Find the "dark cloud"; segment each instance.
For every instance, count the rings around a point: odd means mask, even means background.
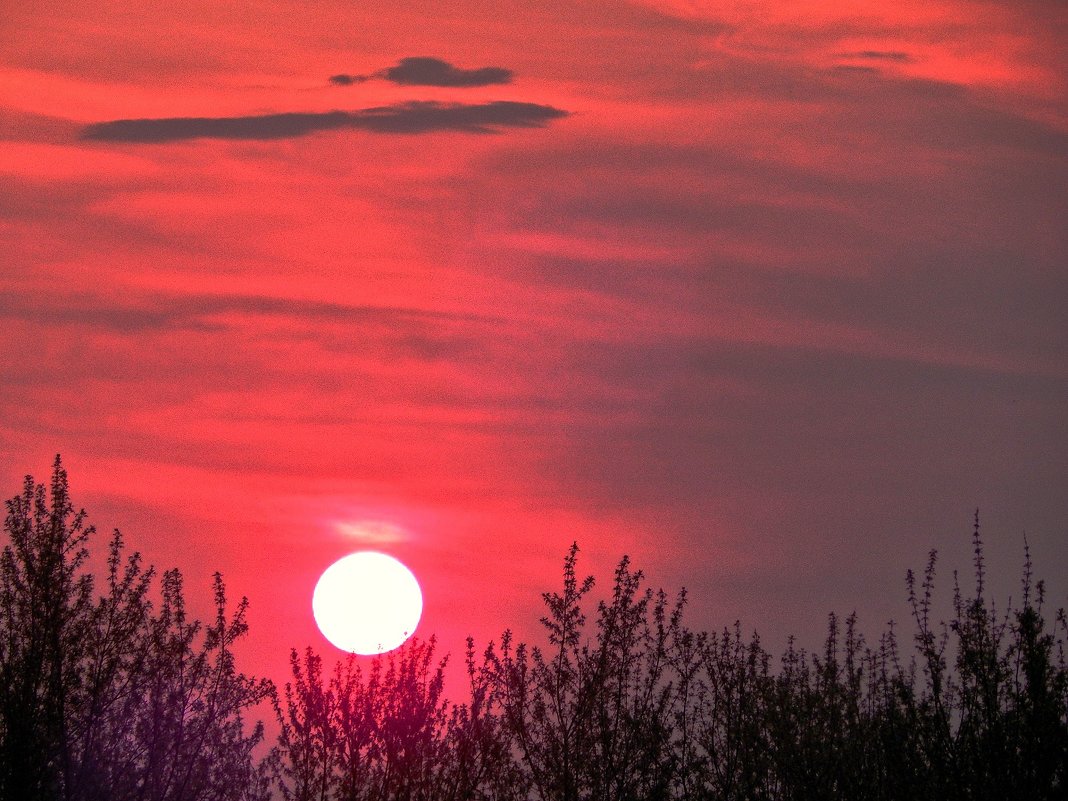
[[[541,127],[553,120],[567,116],[568,112],[551,106],[513,101],[495,101],[481,104],[442,104],[431,102],[414,102],[358,112],[353,126],[377,132],[394,133],[423,133],[442,130],[452,130],[479,133],[487,133],[501,127]]]
[[[567,116],[568,112],[551,106],[511,101],[498,101],[479,104],[447,104],[420,101],[348,112],[336,111],[317,113],[288,113],[220,118],[201,118],[193,117],[117,120],[93,124],[83,129],[81,138],[85,140],[148,143],[156,143],[205,138],[240,140],[267,140],[299,137],[321,131],[351,129],[398,134],[418,134],[442,131],[458,131],[472,133],[490,133],[504,127],[541,127],[553,120]]]
[[[329,78],[330,83],[337,86],[348,86],[365,82],[375,78],[388,80],[399,85],[410,86],[425,86],[459,88],[469,88],[510,83],[513,77],[512,71],[501,67],[486,67],[474,69],[459,68],[441,59],[430,57],[408,57],[400,60],[396,65],[379,71],[370,75],[360,75],[343,73],[334,75]]]
[[[351,127],[359,113],[335,111],[322,113],[287,113],[225,118],[174,118],[117,120],[89,125],[83,129],[81,138],[86,140],[152,143],[204,138],[259,140],[297,137],[320,131]]]
[[[368,81],[370,76],[353,75],[347,74],[337,74],[329,77],[330,84],[331,83],[338,86],[347,86]]]
[[[511,82],[513,74],[510,70],[498,67],[486,67],[475,69],[464,69],[456,67],[443,60],[431,57],[410,57],[402,59],[397,65],[382,71],[380,75],[388,80],[401,85],[408,85],[467,88],[498,84],[506,84]]]

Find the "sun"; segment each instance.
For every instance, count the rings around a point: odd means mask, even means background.
[[[421,617],[423,602],[420,587],[413,573],[397,559],[375,551],[361,551],[343,557],[325,570],[316,585],[312,600],[313,615],[323,635],[334,645],[344,651],[364,655],[378,654],[398,647],[413,633]]]

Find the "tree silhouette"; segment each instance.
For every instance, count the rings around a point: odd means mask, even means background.
[[[564,557],[562,588],[542,595],[541,642],[520,642],[509,629],[479,652],[470,638],[465,649],[466,686],[461,703],[447,701],[444,684],[447,657],[437,657],[435,639],[412,641],[368,661],[349,656],[328,668],[312,649],[290,653],[291,680],[280,693],[238,670],[232,647],[246,632],[244,600],[229,612],[222,579],[214,576],[214,618],[204,623],[187,614],[182,576],[175,569],[158,576],[114,532],[99,577],[87,568],[93,531],[70,501],[66,475],[57,457],[48,488],[27,479],[20,494],[8,502],[0,564],[0,799],[157,801],[267,799],[272,793],[288,801],[704,801],[880,800],[913,799],[1051,801],[1068,797],[1068,620],[1061,609],[1047,625],[1044,584],[1035,581],[1026,544],[1021,602],[1000,609],[990,600],[978,517],[973,530],[975,585],[967,594],[954,577],[950,620],[936,619],[936,552],[931,552],[921,580],[909,573],[905,582],[913,629],[910,643],[893,624],[872,644],[859,632],[856,616],[830,615],[823,647],[809,653],[792,639],[778,661],[737,623],[713,634],[685,626],[685,591],[674,601],[646,586],[643,574],[622,557],[607,596],[593,604],[594,578],[579,579],[577,544]],[[256,761],[263,725],[246,725],[245,715],[268,697],[272,701],[279,737],[264,759]]]
[[[26,478],[22,494],[8,501],[4,530],[8,540],[0,559],[0,797],[35,799],[146,799],[153,801],[264,798],[266,778],[253,760],[252,750],[263,737],[260,725],[247,730],[242,715],[266,697],[271,687],[237,671],[231,645],[246,632],[244,601],[229,615],[222,578],[215,576],[216,618],[207,626],[186,614],[181,575],[174,569],[161,576],[158,609],[151,595],[156,572],[143,568],[137,552],[126,556],[118,530],[110,540],[106,574],[101,587],[87,567],[88,547],[95,531],[70,501],[67,476],[57,456],[49,489]]]
[[[365,664],[353,655],[337,663],[329,677],[324,678],[321,658],[309,648],[301,655],[291,652],[292,677],[275,706],[280,732],[276,755],[279,789],[285,800],[304,801],[331,799],[382,801],[388,799],[437,800],[522,797],[511,795],[514,771],[498,719],[492,714],[493,702],[485,668],[477,665],[470,645],[467,664],[472,684],[470,702],[451,706],[443,695],[445,659],[435,660],[435,641],[414,640]]]
[[[587,639],[582,601],[595,585],[592,576],[579,583],[576,573],[577,545],[573,545],[565,560],[563,593],[547,593],[543,596],[548,613],[541,621],[548,635],[548,649],[513,643],[510,633],[503,638],[498,676],[505,726],[514,739],[523,771],[541,799],[567,801],[598,801],[667,798],[677,760],[671,748],[672,688],[667,681],[672,640],[679,635],[682,598],[669,616],[666,595],[642,588],[643,573],[631,570],[629,559],[623,558],[616,569],[611,598],[597,604],[596,633]]]

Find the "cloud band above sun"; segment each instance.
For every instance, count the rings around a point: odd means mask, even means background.
[[[493,133],[505,128],[543,127],[552,121],[567,116],[569,112],[547,105],[513,101],[496,101],[477,104],[443,103],[424,101],[413,101],[393,105],[349,111],[295,112],[229,117],[187,117],[115,120],[87,125],[81,132],[82,140],[141,143],[161,143],[195,139],[266,140],[294,138],[324,131],[349,129],[385,134],[423,134],[437,132]]]

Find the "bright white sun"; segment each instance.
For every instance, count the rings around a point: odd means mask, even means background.
[[[374,551],[361,551],[342,558],[325,570],[315,587],[312,603],[314,617],[324,636],[341,650],[366,655],[381,653],[399,647],[414,631],[422,613],[422,594],[416,578],[408,568],[395,558]]]

